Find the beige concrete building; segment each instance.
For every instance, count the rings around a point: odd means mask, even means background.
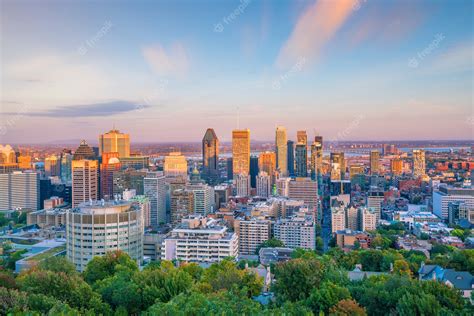
[[[86,202],[90,200],[98,200],[98,161],[94,160],[72,160],[72,207],[77,207],[81,203]]]
[[[252,255],[256,254],[256,250],[258,246],[267,240],[271,238],[271,221],[253,218],[248,220],[238,219],[234,220],[234,232],[238,235],[239,239],[239,255]]]

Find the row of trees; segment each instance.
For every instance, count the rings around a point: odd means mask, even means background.
[[[49,258],[35,268],[20,274],[16,278],[4,271],[0,275],[0,314],[13,313],[87,315],[125,315],[130,314],[163,315],[307,315],[323,313],[333,315],[380,315],[384,314],[405,315],[468,315],[474,312],[457,291],[437,282],[421,282],[411,277],[410,267],[398,264],[395,257],[394,273],[355,282],[349,282],[345,266],[351,266],[351,255],[334,250],[323,256],[311,251],[297,250],[293,260],[271,266],[275,279],[272,289],[276,298],[268,305],[264,306],[253,299],[261,293],[263,279],[249,270],[239,266],[229,259],[204,269],[196,264],[182,264],[178,267],[167,261],[151,264],[142,270],[125,253],[115,252],[93,259],[82,274],[76,272],[73,265],[64,258]],[[365,252],[357,252],[360,260],[379,260],[379,270],[385,269],[386,261],[376,257],[381,250],[370,250]],[[387,257],[395,254],[381,253]]]

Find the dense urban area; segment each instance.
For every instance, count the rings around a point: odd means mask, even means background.
[[[100,135],[96,147],[83,141],[75,145],[0,145],[0,314],[101,315],[238,315],[473,315],[474,236],[472,229],[474,222],[474,160],[472,142],[385,142],[324,142],[321,135],[309,137],[307,131],[297,131],[293,139],[284,126],[277,126],[273,142],[251,142],[250,129],[232,130],[232,143],[221,144],[213,128],[206,129],[201,144],[131,144],[131,136],[114,129]]]

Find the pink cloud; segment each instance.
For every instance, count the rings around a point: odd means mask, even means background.
[[[357,0],[319,0],[308,6],[298,19],[291,35],[279,52],[277,60],[277,66],[284,67],[290,66],[303,57],[307,59],[317,58],[323,48],[331,39],[348,18],[357,6]]]
[[[155,72],[160,75],[170,76],[180,76],[186,74],[189,68],[189,61],[187,52],[184,46],[180,43],[176,42],[167,50],[161,45],[156,45],[148,47],[143,48],[142,51],[144,58]]]

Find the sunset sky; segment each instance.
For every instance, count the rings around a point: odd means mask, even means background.
[[[297,129],[306,129],[311,138],[315,131],[329,139],[342,135],[349,140],[474,139],[473,27],[473,2],[469,0],[429,1],[400,0],[238,1],[106,1],[25,1],[1,0],[1,58],[0,143],[46,142],[82,139],[93,140],[113,126],[131,135],[132,142],[199,141],[208,127],[213,127],[221,140],[229,140],[240,116],[240,127],[251,129],[252,139],[273,140],[276,125],[285,125],[293,140]]]

